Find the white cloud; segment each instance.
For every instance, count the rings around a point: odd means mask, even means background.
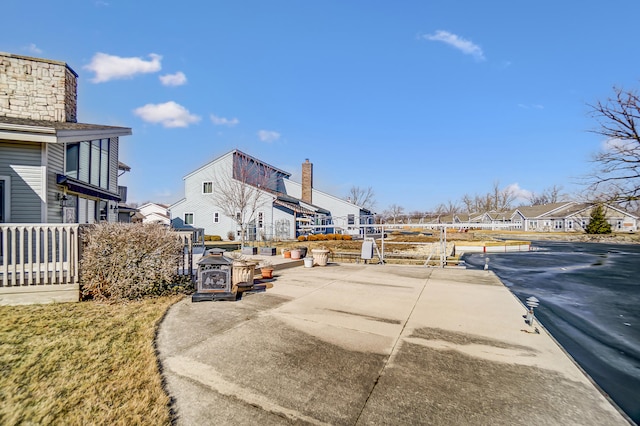
[[[44,52],[33,43],[30,43],[25,49],[30,53],[34,54],[38,54],[38,55],[43,53]]]
[[[273,142],[279,139],[281,135],[278,132],[265,130],[261,130],[257,132],[259,139],[264,142]]]
[[[95,72],[95,76],[91,81],[95,83],[105,82],[116,79],[124,79],[131,78],[137,74],[160,72],[162,56],[155,54],[149,54],[150,60],[147,61],[138,57],[120,57],[98,52],[93,57],[90,63],[82,68]]]
[[[168,74],[160,76],[159,77],[160,80],[163,86],[180,86],[186,84],[187,80],[186,76],[183,72],[179,71],[174,74]]]
[[[521,188],[520,187],[518,183],[512,183],[505,188],[504,191],[509,193],[515,196],[516,200],[528,200],[531,198],[532,192],[528,190]]]
[[[487,60],[486,59],[482,50],[479,46],[474,43],[448,31],[439,30],[432,34],[423,35],[422,37],[427,40],[434,41],[439,41],[449,45],[459,50],[465,54],[472,56],[479,61]]]
[[[240,121],[236,118],[229,119],[227,118],[217,116],[211,113],[210,118],[214,125],[225,125],[231,127],[236,126],[239,122]]]
[[[138,116],[144,121],[152,123],[160,123],[164,128],[187,127],[192,123],[196,123],[200,121],[200,117],[191,113],[184,107],[172,101],[160,104],[147,104],[134,110],[134,114]]]

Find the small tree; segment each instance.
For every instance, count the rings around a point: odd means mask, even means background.
[[[246,238],[246,227],[250,224],[255,222],[257,209],[267,203],[271,198],[263,192],[271,187],[271,171],[250,157],[239,154],[234,154],[231,170],[220,171],[214,178],[213,189],[213,197],[217,205],[221,209],[223,214],[232,219],[240,229],[240,236],[241,246],[244,246]]]
[[[590,221],[586,228],[586,232],[589,234],[608,234],[612,232],[610,223],[606,219],[604,209],[602,204],[597,204],[592,210],[590,217]]]

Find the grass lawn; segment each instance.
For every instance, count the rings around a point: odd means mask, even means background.
[[[170,401],[163,389],[154,346],[156,329],[168,307],[183,296],[173,296],[121,304],[107,304],[91,302],[20,306],[0,306],[0,424],[148,424],[159,425],[171,423]]]

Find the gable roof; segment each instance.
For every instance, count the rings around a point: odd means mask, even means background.
[[[291,173],[286,172],[254,157],[247,154],[237,149],[234,149],[223,154],[217,157],[203,165],[194,170],[183,177],[185,179],[208,167],[212,164],[219,161],[223,158],[234,154],[238,154],[259,164],[269,168],[278,173],[283,174],[287,178],[291,177]]]
[[[577,204],[574,202],[561,202],[559,203],[553,203],[541,205],[527,206],[519,207],[512,213],[514,214],[519,213],[526,219],[540,218],[545,216],[549,216],[559,211],[569,207],[574,204]]]

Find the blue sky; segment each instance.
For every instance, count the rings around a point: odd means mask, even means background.
[[[133,168],[120,182],[129,187],[129,201],[175,202],[183,196],[183,176],[235,147],[290,173],[299,181],[301,164],[307,157],[314,165],[314,186],[343,198],[352,186],[372,187],[376,195],[375,212],[397,203],[408,211],[433,209],[439,204],[490,191],[494,183],[519,189],[524,194],[561,184],[567,193],[581,193],[580,178],[591,170],[590,157],[604,142],[589,130],[597,127],[586,104],[611,96],[613,85],[637,89],[640,85],[640,45],[634,18],[640,15],[640,2],[635,0],[597,1],[403,1],[244,1],[4,0],[2,4],[3,26],[0,51],[64,61],[79,74],[78,122],[132,127],[133,135],[121,139],[121,160]]]

